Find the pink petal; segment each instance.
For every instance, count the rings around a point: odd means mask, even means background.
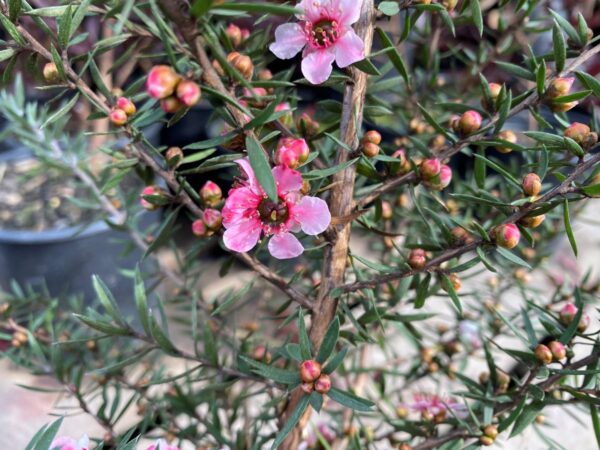
[[[301,200],[297,206],[293,209],[294,217],[301,225],[302,230],[307,234],[312,235],[316,235],[323,232],[329,225],[331,221],[331,215],[329,211],[327,203],[323,200],[317,197],[305,196]]]
[[[349,26],[355,23],[359,20],[361,10],[363,2],[363,0],[337,0],[339,9],[341,10],[341,14],[338,18],[340,24],[344,26]]]
[[[249,187],[242,187],[230,190],[229,195],[226,200],[222,211],[223,225],[227,228],[233,224],[242,220],[249,218],[257,209],[262,197],[253,192]]]
[[[303,246],[293,234],[285,232],[274,235],[270,240],[268,244],[268,249],[272,256],[278,259],[287,259],[294,258],[302,254],[304,250]]]
[[[248,158],[242,158],[235,161],[240,166],[246,177],[249,186],[252,191],[260,195],[262,194],[262,190],[256,178]]]
[[[314,22],[319,20],[321,16],[322,9],[320,6],[316,6],[315,0],[302,0],[295,8],[302,10],[302,14],[297,14],[297,17],[306,19],[311,22]],[[327,0],[323,3],[329,3],[329,0]]]
[[[286,23],[286,24],[279,25],[275,31],[275,42],[272,43],[269,48],[279,59],[290,59],[300,52],[307,42],[304,32],[300,24],[296,23]]]
[[[280,166],[276,166],[272,169],[272,173],[275,180],[277,186],[277,190],[279,194],[284,194],[291,191],[299,191],[302,187],[303,182],[302,178],[301,173],[288,167],[283,165],[278,165]]]
[[[335,53],[332,46],[328,49],[324,49],[305,51],[305,53],[301,65],[301,69],[304,76],[311,84],[320,84],[327,80],[331,74],[332,70],[332,64],[335,58]]]
[[[259,240],[262,228],[260,222],[255,219],[248,219],[231,225],[225,232],[223,236],[223,240],[226,247],[231,250],[242,253],[251,250]]]
[[[364,43],[356,33],[351,28],[335,43],[335,57],[337,65],[341,68],[344,68],[360,60],[364,59]]]

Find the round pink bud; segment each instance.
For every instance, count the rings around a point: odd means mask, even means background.
[[[397,149],[391,156],[399,160],[399,163],[391,163],[391,172],[398,175],[400,174],[404,174],[410,171],[411,169],[410,163],[406,157],[406,153],[404,149]]]
[[[576,122],[573,122],[569,127],[564,130],[564,136],[572,139],[580,145],[583,146],[586,144],[589,134],[590,136],[591,130],[588,125]]]
[[[183,80],[177,85],[176,92],[177,97],[185,106],[190,107],[194,106],[199,102],[201,95],[201,90],[199,85],[193,81],[189,80]]]
[[[220,187],[215,183],[211,181],[207,181],[200,190],[200,196],[205,205],[212,206],[216,206],[222,199],[222,191]]]
[[[559,321],[564,325],[568,326],[574,319],[578,311],[578,309],[573,303],[569,302],[563,306],[559,313]]]
[[[242,40],[244,40],[248,39],[250,35],[250,31],[248,29],[242,28],[241,29]]]
[[[204,210],[202,218],[207,227],[211,230],[216,231],[220,229],[222,222],[222,213],[218,210],[209,208],[209,209]]]
[[[496,100],[500,94],[500,93],[502,89],[502,85],[498,83],[492,82],[493,83],[489,83],[489,88],[491,95],[492,100]]]
[[[127,115],[128,116],[134,115],[136,111],[136,107],[135,105],[129,98],[123,97],[119,97],[116,102],[116,107],[124,111]]]
[[[160,105],[164,112],[167,113],[173,114],[180,110],[183,106],[180,100],[175,96],[171,96],[166,98],[165,98],[160,101]]]
[[[315,391],[321,394],[326,394],[331,388],[331,379],[329,375],[325,374],[321,374],[318,379],[314,382],[314,387]]]
[[[575,80],[575,77],[560,77],[553,80],[550,84],[546,92],[546,96],[552,99],[555,98],[567,95],[570,91]]]
[[[542,185],[540,177],[534,173],[529,173],[523,178],[522,185],[523,190],[526,195],[531,196],[537,196],[541,191],[541,187]]]
[[[180,147],[169,147],[165,154],[165,158],[169,167],[175,168],[180,165],[184,157],[184,153]]]
[[[146,86],[147,91],[150,96],[157,99],[163,99],[172,95],[175,91],[176,87],[180,80],[180,76],[174,71],[172,67],[165,65],[157,65],[152,68],[147,77]]]
[[[504,248],[511,249],[517,246],[519,242],[520,238],[520,232],[518,228],[515,224],[510,223],[500,225],[495,228],[492,233],[494,239],[497,245]]]
[[[60,75],[57,67],[55,63],[51,62],[49,62],[44,65],[43,70],[43,76],[46,82],[51,83],[56,83],[61,80],[60,79]]]
[[[151,185],[144,188],[141,193],[140,203],[145,210],[152,211],[158,209],[159,205],[150,202],[143,197],[148,196],[153,196],[160,195],[163,193],[162,189],[153,185]]]
[[[307,160],[310,152],[308,145],[304,139],[288,138],[283,138],[279,141],[275,156],[275,160],[277,164],[284,165],[291,168],[295,168],[300,164]]]
[[[311,383],[318,379],[321,375],[321,364],[314,360],[304,360],[300,365],[299,372],[300,370],[300,377],[303,383]]]
[[[578,105],[580,101],[571,101],[573,102],[563,103],[557,102],[553,103],[550,105],[550,109],[554,112],[566,112],[572,109]]]
[[[278,104],[275,108],[275,112],[285,112],[287,113],[278,118],[278,121],[288,127],[292,127],[294,123],[293,115],[289,103],[284,102]]]
[[[420,173],[423,180],[427,180],[431,179],[439,174],[441,170],[442,165],[440,159],[431,158],[433,159],[427,159],[422,162],[420,166]]]
[[[469,110],[462,114],[460,118],[456,124],[456,130],[460,135],[466,136],[471,134],[480,129],[482,122],[482,116],[478,112],[473,110]]]
[[[534,353],[539,362],[543,364],[544,365],[550,364],[551,363],[553,359],[553,355],[551,351],[547,346],[543,344],[539,344],[535,349]]]
[[[232,23],[230,23],[226,29],[225,32],[234,47],[238,47],[241,44],[242,40],[242,33],[240,27]]]
[[[109,113],[109,118],[111,122],[112,123],[117,126],[122,126],[126,124],[127,122],[127,114],[122,109],[116,108]]]
[[[439,177],[439,190],[443,189],[449,185],[452,179],[452,172],[451,168],[447,165],[443,165],[440,172]]]
[[[427,262],[425,250],[418,248],[411,250],[410,255],[409,253],[408,263],[412,268],[416,270],[420,270],[425,267]]]
[[[583,333],[588,327],[590,323],[590,316],[586,313],[584,312],[581,317],[578,325],[577,330],[578,332]]]
[[[316,136],[319,132],[320,126],[319,122],[315,121],[307,112],[301,114],[297,121],[297,126],[301,134],[305,136]]]
[[[202,219],[196,219],[192,224],[192,232],[195,236],[200,237],[205,237],[208,235],[209,231],[206,225]]]
[[[381,202],[381,207],[382,213],[381,211],[381,216],[383,220],[391,220],[393,217],[393,211],[392,207],[390,203],[386,201]]]
[[[553,341],[548,344],[548,347],[552,354],[553,358],[555,361],[559,361],[565,358],[566,356],[566,349],[564,345],[560,342],[558,341]]]
[[[314,383],[310,382],[311,383],[301,383],[300,386],[301,390],[307,394],[311,394],[313,392],[314,388]]]

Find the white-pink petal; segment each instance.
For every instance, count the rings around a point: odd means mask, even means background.
[[[287,232],[275,234],[269,241],[268,246],[269,251],[272,256],[278,259],[289,259],[294,258],[302,254],[304,250],[303,246],[293,234]]]
[[[346,33],[339,38],[335,45],[335,59],[337,64],[340,68],[344,68],[354,63],[364,59],[364,43],[360,37],[350,28]]]
[[[262,194],[262,189],[256,178],[253,170],[251,166],[248,158],[242,158],[235,161],[241,168],[245,175],[249,186],[252,191],[258,194]]]
[[[335,51],[333,47],[328,48],[330,49],[322,49],[306,51],[304,53],[301,65],[301,69],[304,76],[311,84],[320,84],[326,81],[332,73],[332,65],[335,58]]]
[[[281,59],[291,59],[303,49],[307,42],[303,29],[299,23],[286,23],[286,24],[279,25],[275,31],[275,42],[272,43],[269,48],[274,55]]]
[[[293,209],[294,217],[301,225],[302,230],[307,234],[312,235],[316,235],[321,233],[327,229],[331,221],[331,215],[327,203],[323,200],[317,197],[305,196],[301,200]]]
[[[341,25],[345,26],[349,26],[355,23],[359,20],[363,2],[363,0],[337,0],[339,9],[341,10],[341,14],[338,19]]]
[[[302,187],[303,182],[301,173],[284,165],[278,165],[271,170],[277,186],[277,190],[280,195],[293,191],[299,191]]]
[[[260,222],[255,219],[248,219],[233,224],[226,230],[223,236],[224,245],[230,250],[242,253],[249,251],[256,245],[260,237],[262,229]]]
[[[222,209],[223,225],[227,228],[233,224],[250,216],[256,210],[262,199],[262,197],[253,192],[249,187],[241,187],[230,190],[229,194]]]

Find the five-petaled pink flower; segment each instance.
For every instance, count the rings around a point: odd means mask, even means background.
[[[226,229],[223,237],[225,246],[231,250],[238,252],[247,252],[256,245],[262,233],[268,236],[272,236],[268,244],[269,251],[274,258],[287,259],[299,256],[304,250],[303,246],[292,233],[302,231],[309,235],[316,235],[324,231],[330,223],[331,216],[326,202],[319,198],[310,196],[303,196],[300,192],[303,182],[300,172],[280,165],[273,168],[272,173],[276,183],[278,200],[273,202],[265,193],[258,182],[247,158],[236,160],[247,177],[241,181],[240,185],[231,189],[222,211],[223,225]]]
[[[49,450],[89,450],[89,438],[85,435],[77,441],[70,437],[63,436],[55,438],[50,445]]]
[[[426,393],[415,393],[413,396],[413,403],[407,405],[411,410],[422,414],[427,413],[433,416],[451,409],[455,415],[460,418],[464,417],[467,410],[466,406],[450,398],[446,400],[444,400],[440,397],[438,395]]]
[[[275,32],[275,42],[271,44],[270,49],[279,59],[290,59],[304,48],[303,57],[301,66],[304,77],[313,84],[320,84],[327,80],[331,74],[334,60],[340,68],[344,68],[364,58],[364,43],[351,27],[359,18],[363,0],[302,0],[297,6],[301,12],[296,16],[302,21],[298,23],[288,23],[280,25]]]

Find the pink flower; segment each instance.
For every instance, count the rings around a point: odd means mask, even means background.
[[[238,252],[247,252],[256,245],[262,233],[272,237],[267,247],[272,256],[278,259],[287,259],[299,256],[304,250],[303,246],[292,233],[302,231],[310,235],[317,235],[327,228],[331,220],[330,212],[325,201],[316,197],[304,196],[300,192],[303,182],[301,173],[284,166],[276,166],[271,170],[277,186],[278,201],[274,202],[267,197],[257,180],[247,158],[236,160],[247,177],[239,186],[231,189],[222,211],[223,225],[226,229],[223,237],[225,246],[231,250]]]
[[[161,439],[160,439],[154,444],[150,445],[147,449],[148,450],[179,450],[179,448],[178,447],[169,445],[165,440]]]
[[[55,438],[50,445],[49,450],[89,450],[89,439],[85,434],[77,441],[70,437],[62,436]]]
[[[297,6],[302,12],[297,15],[301,22],[280,25],[275,32],[275,42],[271,44],[270,49],[279,59],[290,59],[304,48],[301,67],[304,77],[313,84],[320,84],[327,80],[331,74],[334,60],[340,68],[344,68],[364,58],[364,43],[351,27],[359,18],[363,0],[302,0]]]
[[[425,393],[415,393],[413,396],[413,402],[407,406],[413,411],[421,414],[426,413],[435,416],[440,413],[451,410],[459,417],[464,417],[467,412],[466,408],[464,405],[457,402],[453,399],[444,400],[440,397],[438,395]]]

